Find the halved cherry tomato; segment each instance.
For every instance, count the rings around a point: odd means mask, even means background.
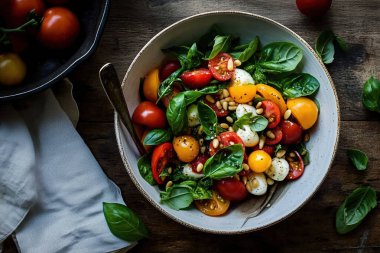
[[[196,207],[202,212],[207,215],[212,216],[218,216],[223,214],[226,213],[229,207],[230,203],[230,201],[223,199],[217,192],[213,191],[212,193],[212,197],[211,199],[203,200],[196,200],[195,203]]]
[[[240,137],[234,132],[223,132],[217,136],[217,138],[221,144],[225,147],[235,144],[241,144],[243,147],[243,151],[245,155],[245,147],[244,143]],[[214,148],[212,144],[212,142],[210,142],[209,150],[209,154],[212,156],[219,150],[219,146],[218,148]]]
[[[170,102],[174,96],[176,96],[180,91],[181,93],[181,89],[176,86],[174,86],[172,91],[169,94],[169,95],[162,97],[161,102],[162,100],[162,102],[166,108],[168,107]]]
[[[207,85],[211,81],[212,77],[212,75],[209,69],[204,68],[200,68],[200,69],[193,70],[191,71],[187,71],[181,74],[180,78],[186,86],[192,89],[198,89],[202,88]]]
[[[159,145],[155,148],[152,155],[151,164],[153,177],[158,184],[162,184],[164,181],[160,176],[160,175],[170,161],[170,160],[174,158],[174,151],[173,146],[171,143],[167,142]]]
[[[275,148],[276,147],[268,145],[264,145],[262,149],[264,151],[270,155],[271,156],[275,155],[274,154]],[[260,150],[259,147],[259,145],[256,145],[253,149],[253,150],[257,151],[255,150]]]
[[[226,117],[229,113],[229,111],[227,110],[222,109],[224,108],[219,109],[216,105],[215,103],[212,103],[205,99],[204,102],[205,103],[213,109],[216,114],[217,117]]]
[[[268,85],[262,84],[257,84],[256,86],[257,90],[257,93],[266,99],[270,100],[276,104],[277,104],[280,109],[281,113],[281,115],[283,115],[287,109],[287,105],[286,105],[281,93],[274,88]]]
[[[269,100],[265,100],[263,101],[262,102],[262,107],[264,110],[264,115],[268,120],[269,121],[268,128],[273,129],[271,128],[275,128],[279,123],[281,118],[281,113],[279,107],[273,102]]]
[[[280,124],[283,136],[281,142],[282,143],[286,145],[295,144],[299,143],[301,141],[303,130],[302,132],[302,128],[298,124],[288,120],[285,120]]]
[[[179,160],[187,163],[192,161],[198,156],[200,147],[199,148],[199,143],[193,136],[189,135],[184,135],[182,136],[178,136],[174,138],[173,143],[174,149],[176,153]]]
[[[229,54],[225,53],[218,53],[220,54],[216,55],[213,59],[209,60],[208,67],[212,74],[215,79],[221,81],[225,81],[231,79],[233,73],[235,68],[235,65],[233,59]],[[228,61],[232,61],[233,70],[228,70]]]
[[[244,199],[247,195],[247,191],[245,185],[240,181],[235,178],[227,178],[229,179],[224,179],[216,181],[214,186],[215,186],[216,191],[225,199],[231,201],[240,201]]]
[[[297,151],[293,151],[296,155],[297,161],[290,161],[289,164],[289,172],[287,176],[287,179],[292,180],[299,178],[303,173],[304,171],[304,164],[303,160],[301,156]]]
[[[300,98],[288,99],[287,101],[287,105],[291,112],[303,129],[308,129],[312,127],[316,122],[318,118],[318,108],[314,101],[308,98],[304,97],[298,97]]]
[[[172,60],[167,62],[161,67],[160,72],[160,78],[161,80],[165,80],[168,77],[174,72],[180,68],[181,66],[180,62],[177,60]]]
[[[28,16],[31,11],[34,10],[36,14],[42,16],[45,10],[45,6],[42,0],[9,0],[8,3],[7,11],[4,12],[6,22],[8,27],[14,28],[19,26],[23,24],[27,21]]]
[[[146,126],[150,128],[165,128],[166,124],[166,118],[165,114],[156,104],[149,101],[144,101],[137,106],[132,116],[132,121],[136,124],[142,125]]]
[[[283,136],[282,131],[280,126],[277,126],[277,127],[271,130],[274,133],[275,137],[274,139],[270,139],[269,137],[266,138],[265,143],[265,144],[270,145],[275,145],[279,143],[280,143],[281,140]]]
[[[158,68],[154,68],[145,76],[143,84],[143,91],[144,97],[148,100],[152,102],[156,102],[158,98],[158,89],[161,83],[159,77],[159,70]]]
[[[200,163],[203,165],[205,164],[209,157],[208,155],[204,154],[199,154],[191,163],[191,167],[193,172],[196,173],[202,174],[201,173],[203,172],[199,172],[198,173],[197,168]]]

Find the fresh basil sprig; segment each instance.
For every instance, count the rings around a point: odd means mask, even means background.
[[[214,44],[212,50],[209,55],[204,59],[206,60],[210,60],[214,58],[215,56],[221,52],[227,52],[231,44],[232,38],[231,36],[223,36],[217,35],[214,39]]]
[[[180,93],[175,96],[174,96],[170,102],[166,112],[166,117],[168,121],[170,127],[172,131],[175,136],[182,132],[182,131],[185,127],[187,122],[186,117],[186,110],[185,95],[182,93]]]
[[[380,81],[374,77],[373,76],[368,80],[367,80],[363,87],[362,100],[364,107],[371,111],[377,112],[380,113]]]
[[[325,64],[329,64],[333,62],[335,53],[334,42],[336,42],[339,47],[343,50],[346,51],[348,47],[347,46],[346,42],[341,38],[335,35],[332,30],[324,30],[319,36],[316,43],[315,48],[315,49],[317,53]]]
[[[137,164],[140,174],[149,184],[153,185],[157,184],[156,183],[153,177],[151,166],[151,159],[149,155],[145,154],[145,155],[139,158]]]
[[[292,74],[286,77],[281,81],[282,91],[283,95],[284,95],[288,98],[293,98],[309,96],[314,95],[318,90],[320,86],[319,82],[316,78],[309,74],[305,73],[300,73],[298,74]]]
[[[158,98],[156,102],[157,103],[163,98],[161,97],[168,95],[172,91],[172,87],[175,81],[177,81],[180,75],[184,70],[185,69],[181,68],[175,71],[160,84],[158,91]]]
[[[248,125],[252,130],[257,132],[262,131],[266,128],[268,124],[268,120],[263,116],[259,115],[254,115],[251,113],[247,113],[243,115],[243,116],[236,120],[233,126],[234,131],[236,131],[240,128],[242,129],[244,125]]]
[[[204,95],[209,94],[214,94],[221,90],[222,89],[227,87],[227,84],[225,83],[221,83],[223,84],[208,86],[200,90],[191,90],[183,91],[182,93],[184,94],[185,98],[186,105],[191,105],[189,104],[193,103],[199,98]]]
[[[171,141],[172,137],[171,132],[167,130],[161,129],[154,129],[150,131],[149,131],[145,137],[143,142],[145,146],[146,145],[157,145],[162,143]]]
[[[353,191],[345,200],[342,204],[337,211],[336,216],[336,229],[339,234],[345,234],[351,231],[357,227],[364,219],[371,210],[377,206],[377,200],[376,191],[372,187],[368,186],[361,186]]]
[[[127,241],[131,242],[136,241],[145,237],[148,237],[148,231],[144,225],[141,219],[130,209],[124,205],[117,203],[107,203],[103,202],[103,212],[108,226],[112,234],[121,239]]]
[[[203,128],[204,133],[208,136],[212,136],[216,135],[217,117],[213,109],[211,108],[207,105],[202,102],[198,102],[197,107],[199,115],[199,119],[201,124]]]
[[[357,170],[363,170],[367,169],[368,161],[368,156],[363,152],[357,149],[348,149],[347,152],[347,154],[353,164]]]

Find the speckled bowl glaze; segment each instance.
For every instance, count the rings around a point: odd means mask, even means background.
[[[115,113],[115,129],[118,146],[126,169],[133,182],[148,201],[164,214],[185,226],[207,232],[222,234],[235,234],[258,230],[280,222],[294,213],[312,197],[327,175],[335,154],[338,142],[339,132],[339,115],[338,100],[333,82],[325,67],[311,47],[299,36],[288,28],[268,18],[249,13],[228,11],[203,13],[183,19],[166,28],[151,39],[141,50],[134,59],[127,72],[123,81],[123,89],[130,111],[132,113],[140,101],[139,96],[139,80],[151,69],[158,66],[165,57],[161,50],[170,46],[193,43],[214,24],[220,25],[226,33],[240,36],[243,43],[247,42],[258,34],[263,45],[275,41],[289,41],[299,46],[304,51],[304,57],[302,61],[303,72],[310,73],[318,79],[321,85],[317,98],[320,103],[320,114],[318,122],[311,131],[311,138],[307,145],[310,152],[311,162],[306,168],[303,176],[298,180],[281,184],[270,201],[270,205],[257,216],[250,219],[244,224],[248,214],[239,209],[239,204],[222,217],[208,217],[193,207],[188,210],[176,211],[160,203],[159,189],[150,185],[140,176],[137,166],[138,153],[131,138]]]

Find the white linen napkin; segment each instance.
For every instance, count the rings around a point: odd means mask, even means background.
[[[111,234],[104,218],[102,207],[102,202],[115,202],[124,204],[119,188],[107,178],[88,148],[75,129],[72,122],[63,110],[51,90],[47,91],[17,103],[13,106],[0,104],[0,244],[14,229],[18,247],[21,253],[80,252],[110,252],[123,248],[127,250],[137,244],[122,241]],[[67,98],[72,96],[64,96],[60,103],[67,109],[77,115],[74,105]]]

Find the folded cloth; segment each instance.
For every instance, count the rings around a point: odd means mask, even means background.
[[[5,199],[12,200],[4,203],[0,202],[0,236],[6,236],[15,228],[26,214],[26,217],[17,228],[15,232],[18,247],[21,253],[80,252],[109,252],[121,249],[128,249],[136,245],[121,240],[112,235],[105,221],[102,208],[102,202],[110,202],[123,203],[119,188],[106,177],[99,165],[75,129],[67,114],[63,111],[59,103],[50,89],[40,94],[16,104],[14,111],[7,106],[0,106],[0,140],[6,140],[0,150],[9,150],[0,156],[0,164],[10,164],[6,169],[0,167],[1,182],[0,195],[5,194]],[[28,142],[28,138],[24,137],[26,127],[29,134],[29,142],[33,143],[32,147]],[[11,190],[3,191],[4,187]],[[8,224],[3,229],[3,223]],[[12,215],[6,213],[16,212]],[[62,105],[67,104],[67,99]],[[21,139],[25,141],[19,143]],[[34,201],[34,205],[29,204]]]

